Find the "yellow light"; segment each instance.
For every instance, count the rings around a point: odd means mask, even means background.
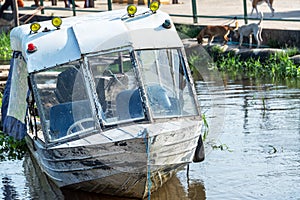
[[[134,15],[137,11],[137,7],[134,5],[129,5],[127,8],[127,10],[128,16],[133,17]]]
[[[150,4],[150,9],[153,13],[157,13],[155,12],[159,9],[160,3],[158,1],[152,1]]]
[[[35,33],[37,33],[37,32],[41,27],[39,23],[32,23],[30,26],[30,30]]]
[[[59,17],[54,17],[52,20],[52,25],[57,28],[59,29],[62,23],[62,19]]]

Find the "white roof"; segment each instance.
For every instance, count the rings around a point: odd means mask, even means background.
[[[82,54],[118,48],[126,46],[130,46],[135,49],[167,48],[170,47],[184,47],[168,14],[158,11],[153,15],[145,8],[139,8],[135,18],[128,18],[122,21],[122,17],[127,15],[126,9],[113,11],[101,12],[94,14],[65,18],[62,19],[62,25],[58,30],[51,25],[51,20],[40,22],[41,28],[38,33],[30,33],[30,24],[20,26],[13,29],[10,34],[12,51],[21,51],[24,58],[27,63],[28,73],[50,67],[81,58]],[[37,51],[30,53],[27,52],[27,47],[29,43],[33,43],[36,47]],[[163,28],[162,25],[166,19],[170,20],[173,26],[169,29]],[[42,32],[46,27],[51,30],[47,32]],[[146,12],[146,14],[140,14]]]

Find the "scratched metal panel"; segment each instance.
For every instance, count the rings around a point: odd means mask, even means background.
[[[42,145],[38,146],[34,154],[45,172],[59,187],[68,187],[112,195],[116,194],[129,197],[144,197],[147,193],[148,180],[151,180],[151,191],[155,191],[167,181],[183,166],[191,162],[194,154],[200,132],[201,125],[200,121],[196,121],[186,119],[175,122],[162,122],[155,125],[143,125],[118,128],[117,132],[126,132],[132,130],[143,130],[143,132],[136,133],[135,137],[129,134],[122,134],[130,139],[110,142],[104,144],[96,140],[92,141],[91,139],[96,137],[105,138],[99,133],[80,140],[85,145],[79,146],[78,142],[69,142],[68,145],[59,145],[63,148],[51,148],[45,149]],[[152,177],[147,177],[149,169]],[[108,135],[114,131],[108,131]]]

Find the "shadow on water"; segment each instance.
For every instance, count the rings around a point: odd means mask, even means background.
[[[3,177],[2,180],[3,187],[1,189],[3,190],[3,194],[5,198],[5,200],[16,199],[18,195],[17,196],[16,188],[12,185],[14,184],[10,178],[8,177]]]
[[[187,191],[185,189],[181,184],[180,180],[175,176],[165,184],[156,192],[151,195],[151,200],[169,200],[167,199],[176,200],[202,200],[206,199],[205,196],[205,192],[203,184],[197,183],[190,184]],[[81,199],[90,200],[131,200],[133,199],[126,198],[122,198],[109,196],[96,194],[94,193],[90,193],[81,191],[77,191],[63,190],[63,194],[65,198],[65,200],[83,200]]]
[[[51,199],[61,200],[59,199],[69,200],[129,200],[129,198],[122,198],[104,195],[95,193],[91,193],[83,191],[75,190],[60,189],[53,184],[40,169],[36,162],[28,153],[25,157],[23,165],[25,174],[29,189],[30,199],[44,199],[42,200]],[[183,185],[180,180],[177,176],[175,176],[165,184],[156,192],[151,195],[151,200],[165,200],[169,199],[176,200],[200,200],[205,199],[205,189],[203,185],[199,183],[190,183],[186,189]],[[14,187],[10,185],[8,179],[5,190],[11,197],[14,193]]]

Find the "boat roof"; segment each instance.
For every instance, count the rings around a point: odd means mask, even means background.
[[[138,7],[138,11],[134,17],[128,17],[126,9],[102,12],[86,15],[64,18],[62,20],[62,24],[58,30],[53,26],[51,20],[40,22],[41,28],[36,34],[30,31],[30,24],[20,26],[13,29],[10,34],[11,42],[11,47],[13,51],[21,51],[25,60],[29,73],[62,64],[71,61],[79,59],[85,54],[121,48],[126,46],[135,49],[145,49],[164,48],[183,47],[182,42],[178,35],[169,15],[159,10],[153,14],[148,8]],[[36,51],[32,52],[27,51],[28,46],[31,42],[36,47]],[[168,19],[171,23],[171,28],[164,28],[163,23]]]

